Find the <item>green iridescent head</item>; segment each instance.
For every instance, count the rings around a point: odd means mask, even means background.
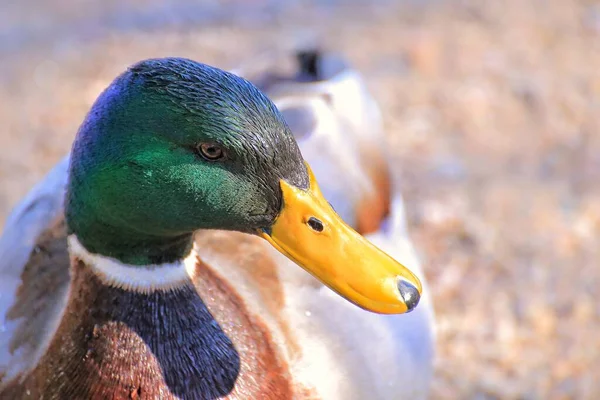
[[[73,146],[65,208],[68,229],[88,251],[138,266],[176,261],[189,253],[195,231],[201,229],[224,229],[259,234],[278,250],[350,301],[369,310],[382,313],[402,313],[413,309],[419,301],[421,287],[417,278],[406,268],[367,241],[343,222],[323,197],[313,176],[305,164],[291,132],[273,103],[249,82],[227,72],[185,59],[168,58],[144,61],[133,66],[113,82],[99,97],[80,128]]]
[[[189,249],[192,232],[202,228],[215,228],[250,232],[271,226],[281,207],[281,193],[278,182],[283,179],[301,188],[308,188],[308,176],[297,144],[279,112],[270,100],[248,81],[227,72],[186,59],[168,58],[146,60],[133,66],[115,80],[99,97],[80,128],[72,149],[69,184],[66,205],[66,215],[69,228],[90,251],[112,257],[130,264],[160,263],[178,258]]]

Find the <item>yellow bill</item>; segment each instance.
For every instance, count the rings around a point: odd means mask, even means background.
[[[279,251],[295,262],[341,296],[360,307],[373,312],[385,314],[396,314],[408,312],[415,308],[420,298],[422,287],[418,278],[404,266],[379,249],[347,225],[335,212],[321,193],[310,168],[307,164],[311,187],[306,191],[293,186],[282,180],[280,183],[283,196],[283,209],[269,232],[260,231],[259,235],[265,239]]]

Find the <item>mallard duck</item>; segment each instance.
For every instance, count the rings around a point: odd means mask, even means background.
[[[430,313],[419,277],[344,223],[338,214],[352,216],[360,196],[354,193],[346,204],[341,184],[325,190],[338,213],[328,204],[281,113],[258,88],[236,75],[186,59],[168,58],[143,61],[129,68],[100,95],[79,129],[70,156],[61,161],[10,214],[0,244],[0,399],[39,398],[257,398],[274,399],[297,398],[356,399],[424,396],[430,375]],[[415,261],[411,244],[393,222],[396,201],[391,202],[391,218],[379,221],[388,228],[369,235],[398,260]],[[382,197],[375,175],[366,174],[368,199]],[[283,103],[286,97],[273,92],[286,82],[274,80],[262,87]],[[297,135],[307,154],[320,135]],[[366,232],[363,217],[359,217],[351,225]],[[329,166],[316,169],[320,180],[329,174]],[[282,105],[291,122],[295,108]],[[347,142],[359,143],[361,135],[352,135]],[[366,168],[351,172],[365,179]],[[388,200],[378,201],[383,215]],[[328,150],[310,157],[329,157]]]

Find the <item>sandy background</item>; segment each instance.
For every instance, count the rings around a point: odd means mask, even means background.
[[[382,1],[368,8],[361,2],[324,1],[318,4],[306,1],[227,1],[226,8],[215,2],[109,1],[26,0],[0,3],[0,224],[16,201],[68,150],[79,122],[99,92],[128,65],[142,58],[171,55],[190,57],[225,68],[234,67],[258,51],[282,47],[311,35],[321,38],[328,47],[345,52],[363,73],[382,107],[396,167],[403,179],[412,236],[424,258],[436,305],[439,341],[433,399],[595,399],[600,397],[600,306],[597,291],[600,286],[600,109],[600,6],[587,1],[511,1],[499,2],[461,1]]]

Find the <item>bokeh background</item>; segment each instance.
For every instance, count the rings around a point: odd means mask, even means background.
[[[600,399],[600,163],[600,2],[570,0],[440,1],[226,1],[220,2],[117,0],[1,0],[0,11],[0,224],[20,197],[67,151],[83,116],[101,90],[128,65],[142,58],[173,55],[188,57],[225,68],[234,68],[263,51],[286,48],[307,38],[316,39],[327,48],[343,52],[362,73],[382,108],[395,169],[401,176],[409,214],[410,232],[423,258],[436,306],[439,342],[432,399]]]

